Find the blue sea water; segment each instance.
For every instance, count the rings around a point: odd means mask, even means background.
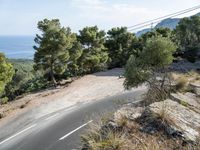
[[[3,52],[6,56],[8,58],[12,58],[19,59],[17,58],[28,59],[33,59],[34,53],[33,45],[35,44],[34,41],[34,37],[32,36],[0,36],[0,52]]]

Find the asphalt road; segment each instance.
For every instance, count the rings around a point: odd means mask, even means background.
[[[95,122],[100,116],[107,112],[116,110],[122,103],[126,103],[130,101],[137,101],[141,100],[140,97],[144,91],[136,91],[132,92],[129,92],[125,94],[106,98],[104,99],[89,103],[78,104],[72,107],[64,109],[48,115],[28,125],[23,129],[14,133],[8,137],[5,138],[0,141],[0,150],[72,150],[81,149],[80,136],[91,122]]]

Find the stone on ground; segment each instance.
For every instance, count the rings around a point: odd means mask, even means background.
[[[114,121],[116,121],[120,119],[122,118],[120,117],[125,117],[130,120],[134,120],[140,117],[142,114],[144,110],[144,108],[142,107],[137,107],[125,106],[127,107],[123,107],[116,112],[115,111],[114,117]]]

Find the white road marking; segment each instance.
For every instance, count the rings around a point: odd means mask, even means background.
[[[87,104],[92,103],[90,101],[86,101],[84,104],[86,105]]]
[[[143,100],[139,100],[139,101],[132,102],[132,104],[143,102]]]
[[[70,111],[76,108],[78,106],[73,106],[64,110],[66,112]]]
[[[0,145],[8,141],[21,134],[27,131],[32,128],[33,128],[38,124],[35,124],[21,131],[10,137],[6,139],[1,142],[0,141]]]
[[[75,132],[82,128],[86,126],[90,123],[94,121],[92,120],[90,120],[90,121],[84,124],[72,131],[60,138],[59,140],[63,140]]]
[[[45,119],[46,121],[54,118],[60,114],[58,113],[55,114]]]

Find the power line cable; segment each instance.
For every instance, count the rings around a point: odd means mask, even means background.
[[[168,19],[165,17],[172,18],[170,17],[175,17],[181,15],[195,10],[200,9],[200,5],[187,9],[181,11],[171,14],[161,17],[147,21],[139,24],[133,25],[135,26],[128,27],[129,31],[137,30],[138,29],[148,26],[153,24],[158,23],[164,19]]]
[[[177,12],[167,15],[154,19],[141,23],[128,27],[129,28],[135,27],[138,26],[151,22],[158,20],[163,19],[167,17],[167,18],[170,17],[174,16],[174,15],[182,13],[186,11],[190,11],[200,7],[200,5],[193,7],[188,9],[182,10],[178,12]]]

